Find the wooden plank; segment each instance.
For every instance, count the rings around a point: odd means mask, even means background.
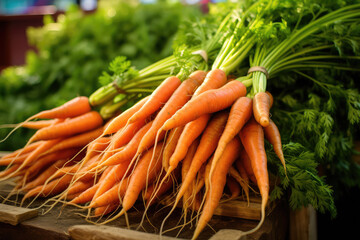
[[[210,240],[242,240],[247,239],[245,238],[247,237],[242,234],[244,233],[238,230],[227,229],[223,229],[223,230],[218,231],[214,236],[209,239]]]
[[[90,239],[105,240],[144,240],[159,239],[159,235],[131,230],[122,228],[106,226],[102,225],[103,226],[95,225],[76,225],[69,228],[68,231],[72,240],[86,240]],[[179,238],[168,237],[166,236],[162,236],[161,239],[166,240],[174,240]]]
[[[261,204],[257,203],[250,202],[249,205],[247,202],[243,201],[237,201],[234,200],[230,201],[219,204],[214,213],[214,215],[226,216],[231,217],[241,218],[253,220],[260,220],[261,216]]]
[[[317,238],[316,212],[312,206],[307,206],[309,207],[304,207],[298,210],[291,210],[290,213],[289,238],[291,240],[316,240]]]
[[[24,221],[35,217],[38,215],[38,211],[35,209],[30,209],[12,206],[4,204],[0,204],[0,222],[12,224],[10,225],[16,225]]]

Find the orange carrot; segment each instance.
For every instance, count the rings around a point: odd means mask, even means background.
[[[156,135],[161,133],[163,131],[158,132],[162,127],[165,121],[168,119],[180,108],[189,100],[196,89],[203,81],[206,75],[205,71],[196,71],[190,75],[188,79],[182,82],[180,86],[178,87],[162,109],[160,111],[157,115],[153,122],[152,126],[142,139],[140,143],[137,151],[137,155],[144,151],[150,146],[155,143]]]
[[[109,205],[96,208],[94,210],[93,216],[96,217],[100,217],[108,214],[112,212],[118,208],[119,207],[119,203],[115,202],[110,204]]]
[[[194,180],[198,172],[203,164],[208,160],[215,150],[218,142],[222,133],[227,120],[228,114],[225,110],[215,114],[202,134],[201,139],[191,163],[189,170],[186,175],[185,179],[183,180],[180,188],[176,196],[176,199],[174,205],[175,206],[178,204],[181,198]]]
[[[22,200],[22,202],[26,199],[30,197],[40,196],[43,197],[48,197],[48,196],[57,194],[65,190],[70,183],[72,178],[72,175],[64,175],[63,177],[55,179],[47,184],[43,185],[37,186],[29,191],[25,194]]]
[[[242,178],[240,174],[236,169],[237,168],[231,167],[230,167],[229,171],[229,175],[235,179],[233,180],[236,180],[244,190],[247,188],[248,188],[248,186],[244,179]],[[249,191],[245,191],[245,193],[249,204]]]
[[[68,188],[66,192],[67,196],[84,191],[89,188],[93,185],[93,181],[78,181],[76,182]]]
[[[244,148],[241,152],[240,157],[240,159],[243,164],[245,172],[248,177],[253,183],[257,184],[257,183],[252,166],[251,165],[251,161],[248,155],[245,150]]]
[[[79,151],[79,149],[77,148],[71,148],[55,152],[48,154],[45,155],[39,158],[34,164],[30,166],[26,172],[26,175],[29,175],[30,177],[35,175],[45,167],[52,163],[53,163],[58,160],[63,159],[68,160],[75,156]]]
[[[21,124],[21,127],[32,129],[39,129],[50,126],[53,124],[58,120],[56,119],[52,119],[50,120],[41,120],[35,121],[23,122],[25,123]]]
[[[128,123],[132,123],[139,120],[140,119],[144,119],[151,115],[153,113],[160,109],[162,105],[166,103],[173,93],[179,86],[181,84],[181,80],[175,76],[171,76],[166,79],[155,89],[146,102],[139,110],[130,117]]]
[[[174,114],[171,118],[167,120],[162,128],[164,130],[168,130],[172,128],[180,126],[194,120],[204,114],[216,112],[226,108],[230,106],[240,97],[246,95],[246,89],[245,85],[238,81],[231,81],[222,87],[218,89],[214,89],[204,92],[191,100]]]
[[[104,193],[112,187],[118,182],[119,182],[123,179],[124,175],[126,172],[129,165],[129,162],[123,162],[123,163],[113,166],[109,173],[100,181],[99,182],[99,186],[93,198],[95,199]]]
[[[123,208],[119,214],[120,215],[131,208],[137,199],[140,193],[147,185],[151,180],[155,178],[160,171],[162,166],[162,152],[163,144],[161,141],[157,146],[152,148],[143,155],[140,159],[131,176],[130,175],[130,180],[122,202],[122,206]],[[154,151],[154,160],[152,157]]]
[[[125,146],[125,148],[120,151],[109,158],[103,162],[102,161],[100,166],[109,166],[121,163],[122,162],[130,160],[135,155],[140,142],[143,137],[146,133],[151,127],[153,122],[150,122],[147,124],[135,134],[131,141]]]
[[[241,129],[250,118],[252,115],[252,99],[247,97],[241,97],[236,100],[234,104],[232,105],[227,123],[223,133],[219,141],[218,145],[214,154],[213,164],[211,167],[210,174],[211,176],[218,161],[218,160],[223,153],[227,144],[239,133]]]
[[[264,131],[265,137],[269,142],[269,143],[273,145],[273,147],[274,151],[280,160],[286,172],[286,168],[285,161],[282,149],[282,146],[280,133],[275,123],[270,119],[270,122],[268,126],[264,128]]]
[[[10,174],[14,174],[15,171],[19,171],[18,170],[20,166],[20,164],[15,164],[6,169],[1,172],[0,173],[0,178],[8,176]]]
[[[233,199],[238,197],[239,196],[241,191],[240,186],[238,183],[233,177],[229,176],[228,175],[226,182],[226,184],[228,188],[229,189],[231,194],[229,199]]]
[[[124,196],[128,186],[129,181],[129,177],[125,178],[116,184],[110,189],[101,195],[97,198],[93,198],[93,199],[89,205],[90,208],[94,208],[99,207],[106,206],[115,202],[115,203],[120,201],[120,199]]]
[[[261,219],[258,225],[253,229],[246,233],[250,233],[256,231],[262,224],[264,220],[265,216],[265,210],[269,195],[269,179],[267,167],[267,159],[264,144],[264,132],[262,127],[252,118],[243,128],[240,133],[240,137],[246,152],[250,158],[251,164],[260,192],[262,198],[261,209]]]
[[[88,112],[91,111],[91,107],[89,103],[88,98],[84,96],[80,96],[73,99],[58,107],[40,112],[29,118],[32,118],[30,119],[39,118],[51,119],[56,118],[70,118],[79,116]]]
[[[70,137],[66,138],[57,144],[47,151],[49,153],[70,148],[82,147],[85,146],[95,139],[99,137],[102,133],[103,131],[103,127],[99,127],[99,128],[89,131]]]
[[[129,118],[141,108],[146,102],[149,98],[149,96],[146,97],[142,99],[130,108],[123,112],[113,119],[110,122],[106,128],[105,128],[103,136],[104,135],[111,134],[116,132],[126,125],[127,122]]]
[[[161,186],[158,186],[157,182],[153,182],[146,190],[143,194],[143,198],[146,202],[146,206],[149,206],[156,202],[156,201],[160,199],[160,197],[174,186],[175,182],[179,172],[179,168],[178,168],[173,172],[174,174],[167,177],[164,182]],[[161,180],[164,176],[165,178],[166,173],[164,171],[160,177]]]
[[[177,167],[180,161],[184,159],[188,150],[188,149],[195,139],[200,136],[200,135],[204,130],[205,129],[210,118],[210,115],[208,115],[202,118],[201,119],[200,117],[198,121],[195,120],[197,124],[189,124],[185,126],[184,131],[181,135],[177,144],[174,152],[171,157],[169,161],[169,166],[168,173],[170,170],[170,172]]]
[[[21,170],[25,167],[27,167],[39,158],[46,150],[50,148],[62,140],[60,139],[55,139],[53,140],[45,141],[41,144],[28,155],[21,164],[19,168],[14,172],[8,175],[3,179],[8,179],[14,176],[14,175],[17,171]]]
[[[239,155],[239,150],[241,146],[241,143],[238,137],[235,137],[227,146],[216,167],[213,174],[209,179],[211,187],[207,193],[204,207],[198,222],[192,239],[196,239],[200,233],[204,228],[213,215],[214,212],[219,203],[221,197],[222,197],[224,188],[226,183],[226,177],[229,169],[233,163]]]
[[[21,155],[21,154],[25,154],[31,152],[35,149],[44,142],[38,141],[40,142],[36,142],[32,143],[21,149],[19,149],[6,155],[1,158],[1,160],[9,159],[9,158],[13,159]]]
[[[194,96],[197,96],[202,93],[211,89],[216,89],[222,87],[227,81],[226,73],[222,70],[218,69],[215,69],[208,72],[204,81],[203,82],[196,91],[195,90]]]
[[[253,99],[253,110],[255,119],[261,126],[265,127],[269,125],[270,120],[269,116],[270,112],[270,107],[271,101],[270,97],[267,93],[263,92],[260,92],[256,94]]]
[[[99,186],[99,184],[97,183],[84,191],[79,195],[73,199],[68,203],[72,204],[83,204],[91,201]]]
[[[99,138],[98,138],[93,141],[88,145],[85,157],[84,156],[83,162],[85,163],[89,160],[96,155],[101,153],[107,148],[111,141],[111,138],[113,137],[101,137]]]
[[[249,196],[249,176],[248,176],[244,166],[244,164],[241,158],[238,158],[235,162],[236,169],[237,169],[240,175],[244,182],[243,190],[244,190],[246,196]],[[248,200],[248,205],[249,203],[249,197]],[[241,151],[240,156],[242,153]],[[245,151],[244,149],[243,151]]]
[[[40,140],[46,140],[58,138],[62,137],[66,137],[80,133],[92,130],[101,126],[103,122],[102,118],[99,113],[95,111],[92,111],[76,117],[49,127],[46,127],[39,130],[30,138],[29,142]]]
[[[25,154],[21,154],[18,156],[13,157],[9,157],[2,159],[0,159],[0,166],[4,166],[14,164],[20,164],[32,153],[23,153]]]
[[[47,179],[53,175],[57,170],[65,165],[67,161],[66,159],[62,159],[64,160],[59,160],[54,163],[49,167],[41,173],[33,180],[32,181],[27,183],[23,188],[24,191],[28,191],[31,189],[41,185],[45,183]]]
[[[145,125],[146,121],[146,119],[139,119],[141,120],[128,124],[127,126],[120,130],[116,133],[114,135],[109,146],[105,152],[101,160],[102,161],[106,160],[114,154],[115,154],[116,150],[117,149],[123,146],[129,142],[138,131],[140,129]]]
[[[166,140],[162,161],[162,165],[166,172],[169,167],[169,161],[176,147],[181,134],[183,131],[184,127],[179,127],[177,128],[171,129],[169,134]]]

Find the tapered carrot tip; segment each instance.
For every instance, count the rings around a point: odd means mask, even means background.
[[[269,125],[270,121],[268,117],[260,117],[260,121],[259,121],[261,126],[266,127]]]

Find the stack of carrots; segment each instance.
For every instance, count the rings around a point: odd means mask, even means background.
[[[265,89],[268,79],[291,68],[295,69],[294,61],[306,62],[308,56],[326,59],[329,55],[322,55],[321,48],[315,46],[307,51],[305,56],[292,52],[298,43],[328,24],[332,24],[340,19],[349,21],[360,17],[359,4],[336,11],[318,18],[311,23],[289,35],[287,39],[279,41],[277,45],[263,43],[261,38],[265,20],[263,19],[271,5],[271,1],[259,1],[245,11],[242,19],[252,19],[246,24],[233,13],[226,16],[219,29],[229,28],[232,32],[221,40],[223,44],[212,64],[210,72],[206,67],[196,69],[184,80],[174,75],[166,78],[151,94],[105,123],[97,112],[92,110],[87,97],[79,97],[55,109],[42,112],[31,117],[19,126],[39,128],[25,147],[2,158],[0,164],[9,166],[1,174],[2,180],[18,176],[18,184],[12,193],[26,192],[22,202],[31,197],[54,196],[51,200],[77,206],[88,211],[88,217],[100,217],[110,213],[116,213],[106,223],[123,215],[132,208],[140,197],[145,203],[144,217],[150,204],[169,198],[173,207],[161,226],[161,233],[168,217],[181,201],[185,216],[188,209],[195,210],[200,214],[193,237],[197,238],[211,218],[221,199],[226,185],[231,193],[229,198],[237,198],[243,190],[249,202],[250,185],[256,185],[262,198],[261,219],[257,227],[245,233],[255,232],[264,221],[266,206],[268,202],[270,187],[265,148],[265,138],[271,145],[286,171],[279,129],[270,117],[270,111],[274,101],[273,96]],[[249,57],[249,73],[235,79],[231,75]],[[263,7],[262,14],[254,15],[253,10]],[[33,122],[34,118],[46,120]],[[282,58],[290,60],[288,64]]]

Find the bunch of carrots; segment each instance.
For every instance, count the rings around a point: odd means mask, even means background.
[[[62,202],[88,211],[87,217],[100,217],[110,213],[115,214],[102,223],[111,221],[123,215],[132,208],[139,198],[145,202],[144,217],[149,205],[168,198],[173,208],[162,223],[160,232],[164,231],[165,222],[181,201],[185,217],[188,209],[195,210],[200,214],[193,237],[197,238],[210,220],[222,197],[226,186],[230,192],[230,199],[238,198],[243,190],[249,202],[249,192],[256,185],[261,195],[261,219],[259,225],[245,234],[254,232],[260,228],[265,218],[265,212],[269,199],[270,186],[265,147],[265,140],[270,143],[286,173],[286,166],[279,129],[271,118],[271,108],[275,99],[267,90],[267,83],[269,79],[290,69],[310,68],[314,59],[328,63],[329,55],[322,51],[329,48],[319,36],[315,41],[310,37],[324,27],[343,20],[349,22],[360,18],[360,4],[348,6],[316,18],[308,24],[288,34],[287,38],[274,41],[274,36],[263,34],[269,24],[273,24],[277,16],[269,17],[268,12],[273,9],[272,1],[258,1],[246,9],[240,19],[238,11],[232,12],[225,17],[212,39],[205,44],[206,52],[219,51],[209,67],[204,57],[192,56],[200,64],[183,80],[184,68],[178,74],[166,77],[150,95],[143,98],[131,107],[105,122],[99,113],[93,110],[88,97],[78,97],[57,108],[36,114],[18,126],[38,129],[25,147],[1,158],[0,164],[9,166],[0,175],[2,180],[16,177],[17,185],[10,195],[25,192],[22,203],[29,198],[54,196],[48,201]],[[236,79],[232,74],[249,59],[249,71]],[[106,100],[113,99],[117,93],[109,84],[101,94]],[[171,58],[171,64],[167,64],[156,80],[165,74],[170,75],[168,68],[174,64],[175,58]],[[300,53],[293,50],[300,45],[304,50]],[[222,43],[219,48],[214,42]],[[33,119],[49,119],[37,121]]]

